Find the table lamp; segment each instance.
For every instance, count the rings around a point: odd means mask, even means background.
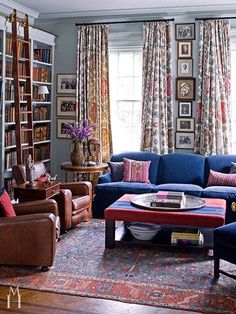
[[[45,100],[46,99],[45,95],[50,93],[49,92],[49,91],[47,86],[43,85],[41,86],[39,86],[38,90],[38,94],[41,95],[42,95],[42,100]]]

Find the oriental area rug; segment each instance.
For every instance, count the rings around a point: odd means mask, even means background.
[[[62,236],[61,240],[57,245],[57,250],[54,265],[48,272],[42,272],[37,268],[32,267],[0,266],[0,284],[52,292],[114,300],[125,302],[150,305],[154,306],[208,313],[236,313],[236,281],[223,275],[215,283],[213,279],[213,259],[207,255],[206,251],[202,251],[197,249],[152,247],[120,243],[113,249],[104,249],[104,243],[105,225],[103,220],[92,220],[82,223]],[[221,265],[227,270],[236,267],[225,262]]]

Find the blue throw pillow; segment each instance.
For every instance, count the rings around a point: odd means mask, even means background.
[[[124,170],[124,163],[122,162],[111,162],[109,161],[107,162],[111,172],[111,176],[112,182],[119,182],[123,180]]]
[[[232,162],[231,161],[231,165],[230,172],[228,173],[232,174],[236,174],[236,163]]]

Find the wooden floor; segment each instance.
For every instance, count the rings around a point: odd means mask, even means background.
[[[61,294],[42,292],[24,289],[20,289],[21,299],[21,309],[17,309],[17,304],[12,303],[10,309],[7,309],[7,295],[9,292],[9,287],[0,286],[0,313],[19,313],[30,314],[28,313],[37,314],[53,314],[51,313],[60,314],[79,313],[90,314],[94,313],[109,314],[121,314],[125,313],[134,314],[152,314],[156,313],[161,314],[184,314],[182,313],[190,314],[197,313],[186,311],[169,309],[156,307],[125,303],[121,302],[92,298],[74,296]]]

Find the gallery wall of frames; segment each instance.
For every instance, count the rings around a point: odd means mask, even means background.
[[[194,145],[194,125],[195,121],[193,117],[193,112],[192,103],[195,99],[195,79],[193,76],[193,40],[195,40],[195,23],[181,23],[175,25],[175,38],[177,47],[177,64],[176,93],[176,99],[178,102],[178,115],[176,119],[175,147],[177,149],[193,149]]]

